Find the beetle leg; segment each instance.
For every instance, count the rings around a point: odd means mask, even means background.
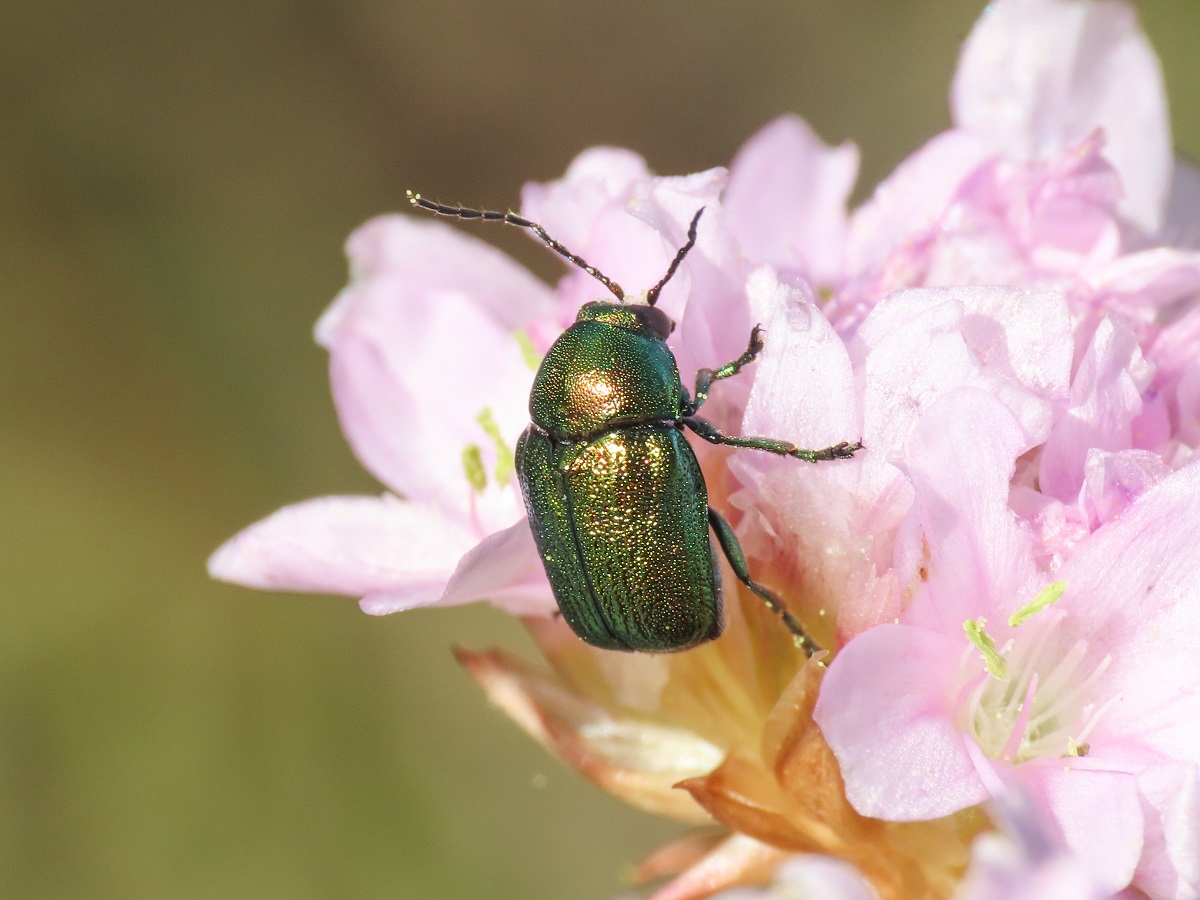
[[[736,374],[745,366],[754,361],[764,346],[761,335],[763,330],[761,325],[755,325],[752,330],[746,351],[735,360],[715,370],[706,368],[697,371],[694,394],[692,399],[684,404],[685,415],[690,416],[695,414],[706,400],[712,383],[718,380],[730,377]]]
[[[818,450],[800,448],[790,442],[762,437],[746,437],[725,435],[709,422],[694,416],[688,415],[681,421],[703,439],[712,443],[759,450],[787,456],[814,463],[821,461],[850,459],[855,452],[863,448],[861,441],[852,443],[844,442]]]
[[[716,538],[737,578],[765,602],[769,609],[778,615],[791,633],[797,646],[803,650],[810,657],[821,649],[807,633],[801,624],[786,608],[781,598],[773,592],[752,580],[744,553],[731,526],[714,508],[708,507],[708,518]]]

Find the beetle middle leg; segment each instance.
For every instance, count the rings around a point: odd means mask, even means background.
[[[764,347],[761,325],[755,325],[752,330],[746,351],[735,360],[717,369],[702,368],[697,372],[693,397],[685,398],[684,407],[685,416],[693,416],[708,398],[709,391],[713,382],[736,375],[742,368],[755,360]]]
[[[683,423],[703,439],[712,443],[759,450],[787,456],[814,463],[821,461],[851,459],[854,453],[863,447],[861,440],[852,443],[843,442],[818,450],[801,448],[792,443],[780,440],[760,437],[749,437],[725,435],[709,422],[690,415],[683,418]]]
[[[708,507],[709,522],[725,556],[738,579],[765,602],[769,609],[778,615],[792,634],[795,642],[810,657],[821,649],[808,634],[800,623],[786,608],[781,598],[773,592],[753,580],[750,575],[745,555],[731,526],[714,508]]]

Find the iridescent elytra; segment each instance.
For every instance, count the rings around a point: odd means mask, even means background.
[[[515,214],[443,205],[408,191],[411,205],[439,215],[504,223],[530,230],[560,256],[592,275],[614,295],[617,302],[598,300],[583,305],[574,323],[553,343],[537,370],[530,396],[531,423],[518,440],[515,464],[532,532],[560,611],[574,632],[587,643],[606,649],[657,652],[684,650],[718,637],[724,627],[720,571],[709,529],[738,579],[774,610],[809,656],[819,648],[776,594],[753,580],[732,527],[708,502],[704,477],[684,434],[685,427],[708,442],[770,452],[812,462],[850,458],[862,444],[844,442],[819,450],[804,449],[784,440],[726,435],[696,415],[715,381],[733,376],[754,360],[763,348],[762,328],[753,327],[745,353],[720,368],[699,370],[691,395],[683,386],[674,355],[666,342],[675,325],[655,302],[695,244],[703,207],[692,218],[684,246],[679,248],[661,280],[647,291],[644,301],[627,300],[621,287],[550,236],[540,225]]]

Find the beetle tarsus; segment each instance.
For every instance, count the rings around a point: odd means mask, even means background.
[[[818,450],[812,450],[801,448],[795,448],[787,453],[788,456],[814,463],[821,461],[844,460],[851,459],[854,453],[864,448],[861,440],[853,443],[844,442]]]

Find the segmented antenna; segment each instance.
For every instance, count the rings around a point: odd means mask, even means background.
[[[666,273],[660,281],[647,292],[647,302],[649,306],[654,306],[663,287],[667,284],[689,252],[694,247],[697,237],[697,229],[698,223],[705,208],[701,207],[695,214],[690,224],[687,234],[688,240],[677,252]]]
[[[583,270],[607,287],[621,302],[625,302],[625,293],[619,284],[606,276],[579,256],[571,252],[562,244],[549,235],[541,225],[510,212],[489,211],[463,207],[450,206],[431,201],[412,191],[406,191],[409,203],[413,206],[426,210],[435,214],[469,220],[497,221],[517,227],[529,229],[556,253]],[[672,266],[672,273],[678,262],[678,258]]]

